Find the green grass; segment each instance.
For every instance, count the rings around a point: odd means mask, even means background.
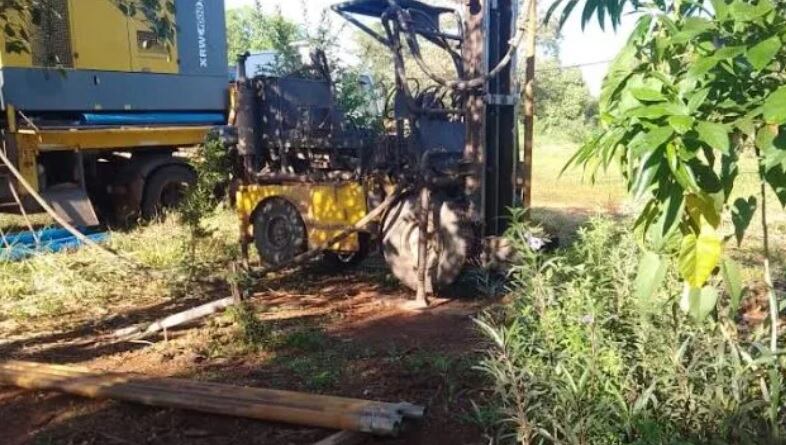
[[[139,227],[128,232],[115,232],[110,235],[108,246],[160,272],[152,275],[133,270],[118,260],[88,248],[63,253],[40,255],[18,262],[0,262],[0,332],[5,334],[22,331],[57,329],[131,310],[135,308],[185,296],[195,297],[212,292],[217,278],[222,279],[227,270],[226,263],[237,254],[237,239],[235,217],[231,211],[223,210],[208,219],[206,224],[212,231],[212,235],[198,242],[195,258],[191,259],[188,254],[188,237],[186,229],[172,216],[161,222]]]
[[[572,168],[562,173],[563,169],[578,148],[578,143],[557,140],[549,136],[536,136],[533,154],[533,208],[575,208],[598,212],[618,212],[625,201],[626,193],[622,176],[616,167],[605,173],[601,171],[593,183],[579,168]]]
[[[593,184],[580,168],[572,168],[559,175],[578,147],[578,143],[559,140],[550,136],[540,135],[535,138],[533,158],[533,218],[539,222],[552,234],[556,234],[562,239],[572,239],[576,229],[586,221],[588,217],[600,214],[629,214],[637,205],[631,202],[626,192],[622,176],[618,168],[614,166],[607,172],[600,172]],[[740,162],[740,174],[736,182],[731,202],[742,197],[756,196],[759,206],[745,240],[739,248],[734,241],[729,243],[735,256],[744,260],[752,269],[748,274],[751,278],[761,279],[761,274],[754,269],[760,268],[762,238],[760,184],[758,180],[756,160],[751,154],[746,154]],[[784,264],[786,241],[786,213],[780,205],[774,193],[767,188],[767,214],[773,259],[776,264]],[[724,232],[731,235],[734,229],[729,218],[724,224]]]

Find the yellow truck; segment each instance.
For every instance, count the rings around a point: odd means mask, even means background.
[[[7,44],[8,34],[0,35],[0,105],[2,109],[2,139],[4,152],[30,185],[60,214],[75,225],[90,226],[102,219],[125,222],[141,216],[148,217],[179,200],[185,187],[196,178],[180,150],[203,142],[208,131],[216,125],[225,125],[228,112],[228,85],[224,9],[223,0],[176,0],[174,10],[163,12],[176,31],[173,39],[160,40],[148,21],[122,11],[115,2],[107,0],[53,0],[50,8],[34,21],[23,15],[6,19],[14,29],[26,29],[30,48],[22,50]],[[5,166],[0,166],[0,211],[12,212],[41,210],[29,193],[16,181]]]

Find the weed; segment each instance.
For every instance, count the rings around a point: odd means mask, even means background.
[[[767,413],[771,391],[760,383],[766,380],[771,361],[761,343],[764,332],[741,332],[725,310],[717,312],[715,319],[700,323],[686,317],[677,308],[678,280],[672,275],[656,298],[669,310],[644,308],[632,295],[638,252],[634,237],[610,219],[596,219],[579,231],[576,244],[549,257],[523,251],[511,277],[515,301],[495,313],[490,313],[477,322],[492,344],[479,368],[492,379],[498,408],[507,421],[500,424],[510,442],[553,444],[632,444],[721,443],[779,443],[770,436],[769,423],[773,416],[786,421],[786,407],[781,403],[779,413]],[[517,225],[510,236],[519,249],[526,249],[526,243],[516,234],[525,232]],[[786,372],[786,362],[780,357],[780,372]]]
[[[317,328],[307,327],[294,330],[283,335],[277,346],[283,348],[290,348],[305,352],[314,352],[323,349],[328,341],[323,330]]]
[[[323,391],[336,386],[341,378],[344,361],[342,357],[332,353],[327,352],[322,354],[302,355],[303,356],[281,358],[280,360],[286,360],[285,366],[289,370],[300,380],[307,389],[315,391]]]

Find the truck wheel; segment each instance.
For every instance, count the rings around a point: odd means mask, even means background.
[[[433,196],[431,202],[431,214],[428,231],[431,237],[427,259],[426,291],[430,292],[450,285],[458,278],[466,262],[472,240],[472,231],[460,208],[452,202],[439,196]],[[394,275],[405,285],[413,290],[417,289],[418,242],[419,238],[418,219],[419,199],[415,193],[404,197],[386,213],[382,223],[382,250],[386,261]]]
[[[184,165],[168,165],[155,170],[148,178],[145,185],[141,208],[143,218],[149,220],[161,215],[164,211],[173,209],[177,207],[185,196],[188,188],[192,186],[197,182],[196,173],[190,168]]]
[[[281,198],[272,198],[263,202],[254,213],[253,220],[253,229],[255,244],[261,259],[268,265],[276,266],[290,261],[300,254],[306,252],[307,242],[305,225],[296,207]]]

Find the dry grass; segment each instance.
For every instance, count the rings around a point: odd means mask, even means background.
[[[227,272],[225,265],[237,253],[235,217],[230,210],[222,210],[206,222],[213,231],[212,236],[198,241],[195,258],[190,258],[188,246],[189,238],[186,230],[174,216],[157,223],[139,227],[127,232],[115,232],[110,235],[109,246],[162,273],[151,274],[133,270],[116,259],[87,248],[72,252],[39,255],[23,261],[0,263],[0,333],[62,328],[90,320],[97,320],[115,313],[180,297],[208,292],[216,286],[214,282]]]
[[[628,198],[622,176],[617,167],[597,177],[594,184],[577,168],[570,169],[560,176],[560,172],[578,147],[576,143],[561,141],[546,137],[536,137],[533,165],[533,216],[550,232],[558,235],[562,240],[571,238],[572,233],[591,216],[598,214],[628,214],[635,205]],[[747,235],[741,246],[737,247],[734,241],[729,242],[733,255],[744,263],[746,279],[761,280],[762,247],[761,211],[760,207],[752,222]],[[778,274],[783,275],[783,266],[786,262],[786,212],[780,205],[772,190],[767,188],[767,215],[773,261],[780,269]],[[760,185],[757,178],[756,161],[750,154],[742,159],[740,169],[732,200],[742,197],[756,196],[760,203]],[[733,234],[733,227],[728,219],[724,225],[724,233]]]
[[[593,184],[580,169],[572,168],[561,174],[563,169],[578,147],[575,143],[557,140],[544,136],[537,139],[533,155],[533,208],[574,208],[592,212],[601,212],[614,213],[619,212],[626,199],[626,192],[622,176],[616,168],[606,173],[600,173]]]

